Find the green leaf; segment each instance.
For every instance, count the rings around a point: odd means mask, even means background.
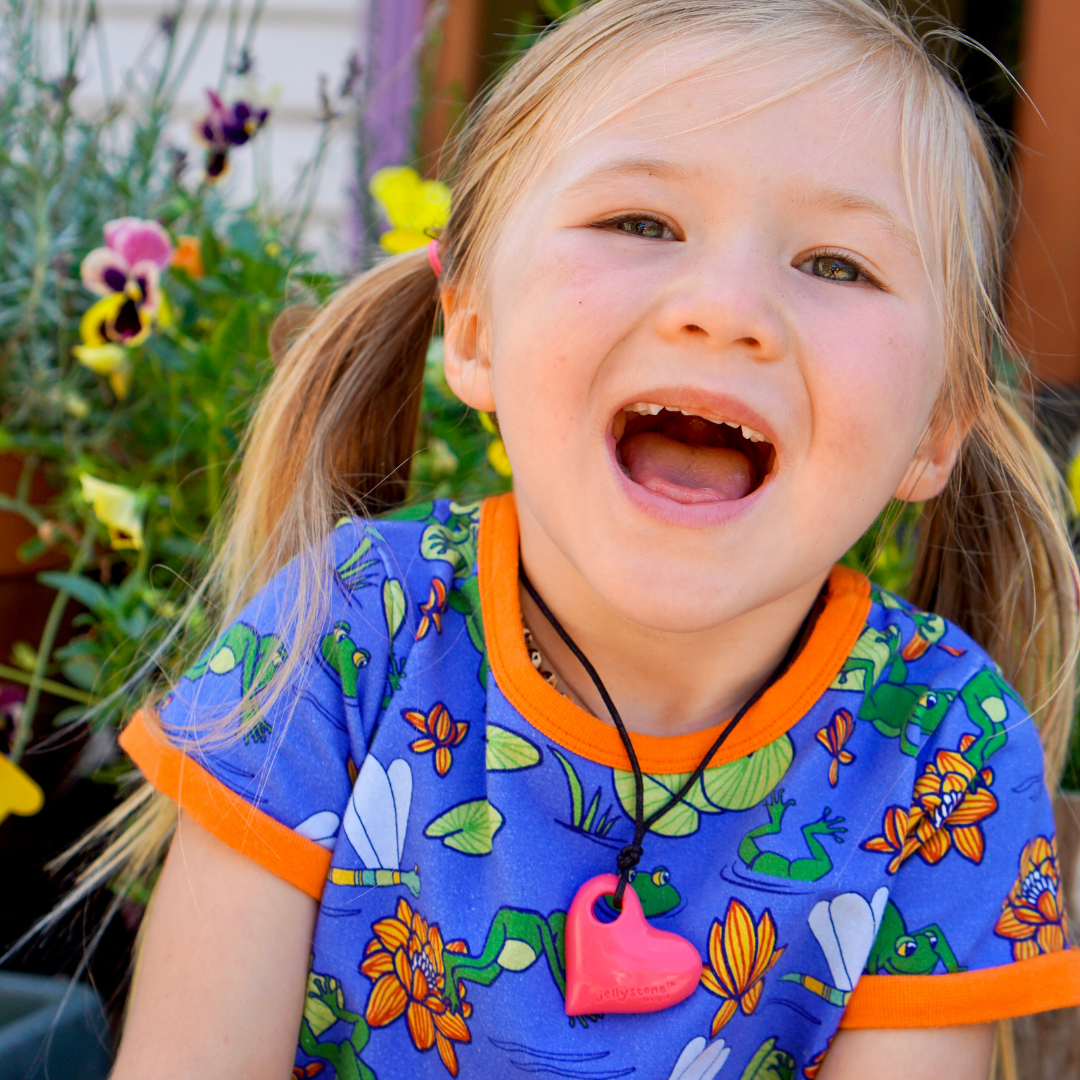
[[[47,571],[37,575],[39,581],[59,591],[66,591],[76,600],[92,610],[102,614],[113,611],[113,602],[109,592],[102,585],[83,576],[59,572]]]
[[[446,846],[468,855],[480,856],[490,854],[494,836],[505,821],[502,815],[487,799],[479,799],[458,804],[431,822],[425,829],[424,835],[430,838],[440,838]]]
[[[775,788],[790,767],[795,751],[787,734],[747,756],[707,770],[704,775],[679,802],[652,826],[652,832],[668,836],[689,836],[700,827],[700,813],[717,813],[727,810],[744,810],[759,803]],[[645,774],[643,787],[644,816],[648,817],[678,792],[691,774],[687,772],[676,774]],[[630,816],[634,815],[635,788],[633,773],[623,770],[613,770],[615,788],[621,804]]]
[[[92,690],[99,674],[100,669],[98,664],[88,657],[71,659],[62,664],[61,671],[65,678],[75,686],[88,691]]]
[[[488,771],[514,771],[529,768],[540,762],[540,749],[528,740],[503,727],[489,723],[486,728],[486,767]]]
[[[560,762],[566,775],[570,791],[572,807],[571,824],[575,827],[580,827],[583,813],[583,792],[581,783],[571,763],[557,750],[551,747],[552,752]],[[633,778],[631,773],[631,783]]]
[[[403,588],[400,580],[389,578],[384,581],[382,595],[386,623],[391,640],[396,637],[404,619],[406,604]]]

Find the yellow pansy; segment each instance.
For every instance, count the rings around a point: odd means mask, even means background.
[[[94,347],[121,341],[128,346],[139,344],[149,335],[152,321],[151,316],[139,308],[122,292],[108,294],[88,308],[80,322],[80,335],[83,344]]]
[[[487,452],[487,458],[493,469],[501,476],[508,478],[512,476],[512,469],[502,438],[497,438],[488,445]]]
[[[113,549],[135,548],[140,550],[143,546],[142,520],[137,508],[137,494],[125,487],[100,480],[82,472],[79,476],[84,499],[91,504],[98,520],[107,527]]]
[[[129,394],[132,377],[132,366],[127,350],[121,346],[109,343],[102,345],[82,345],[74,346],[72,351],[77,360],[96,374],[107,377],[115,395],[122,400]]]
[[[380,169],[371,178],[368,189],[393,228],[380,236],[380,245],[391,254],[398,254],[427,245],[436,231],[445,226],[450,214],[451,196],[449,188],[439,181],[425,180],[412,168],[400,166]]]
[[[1070,462],[1068,467],[1066,476],[1069,490],[1074,502],[1075,509],[1080,513],[1080,454],[1076,454]]]
[[[0,754],[0,822],[12,813],[22,816],[30,816],[35,814],[42,808],[44,800],[41,787],[17,765],[4,755]]]

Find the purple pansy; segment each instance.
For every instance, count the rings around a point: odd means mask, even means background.
[[[216,180],[228,170],[228,154],[232,148],[244,145],[257,133],[269,115],[269,109],[238,99],[227,105],[213,90],[207,90],[210,106],[208,112],[196,123],[196,133],[207,146],[205,164],[207,179]]]

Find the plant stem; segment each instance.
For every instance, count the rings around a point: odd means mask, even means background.
[[[50,694],[90,706],[96,704],[98,699],[86,692],[48,678],[44,678],[40,682],[41,689]],[[30,684],[33,678],[32,674],[0,663],[0,678],[26,685]]]
[[[45,671],[49,661],[64,612],[70,599],[70,594],[65,590],[60,590],[55,597],[49,612],[37,652],[35,667],[28,684],[28,691],[22,714],[15,726],[9,756],[11,761],[17,764],[21,759],[32,734],[33,724],[45,678]],[[78,575],[92,556],[95,540],[95,528],[93,522],[87,522],[82,541],[67,572]]]

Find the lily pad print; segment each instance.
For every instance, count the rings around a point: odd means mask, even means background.
[[[486,747],[486,770],[491,771],[515,771],[531,768],[541,762],[541,751],[534,743],[506,728],[489,723],[486,727],[485,735]]]
[[[428,824],[423,832],[426,837],[441,839],[445,846],[467,855],[480,856],[490,854],[494,837],[505,821],[502,814],[486,799],[478,799],[457,804]]]
[[[777,785],[788,771],[794,756],[794,747],[788,735],[784,734],[773,742],[742,758],[707,770],[683,798],[652,826],[651,832],[670,837],[691,836],[699,828],[702,814],[746,810],[763,800]],[[674,774],[646,774],[644,778],[644,816],[649,816],[680,790],[691,774],[687,772]],[[613,769],[614,787],[622,806],[632,818],[634,813],[635,789],[633,772]]]

